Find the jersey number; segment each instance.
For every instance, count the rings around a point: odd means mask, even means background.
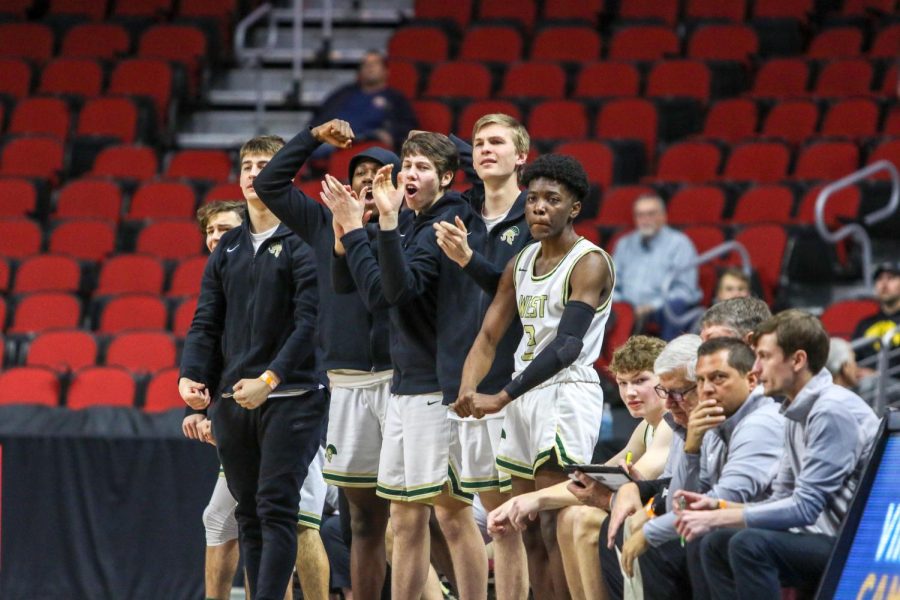
[[[535,330],[533,325],[523,325],[523,332],[527,339],[527,348],[522,356],[522,360],[527,361],[533,360],[534,356],[533,350],[536,345]]]

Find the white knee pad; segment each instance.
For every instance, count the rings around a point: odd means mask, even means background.
[[[225,477],[220,475],[208,504],[203,513],[203,521],[205,529],[207,546],[217,546],[238,538],[238,526],[234,512],[237,503],[230,494]]]

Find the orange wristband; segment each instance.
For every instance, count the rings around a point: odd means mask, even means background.
[[[268,385],[271,390],[274,390],[277,386],[277,385],[273,376],[267,372],[259,376],[259,379]]]
[[[651,519],[656,517],[655,510],[654,512],[653,505],[653,501],[651,498],[646,504],[644,508],[646,515]]]
[[[723,499],[719,499],[717,508],[720,509],[724,509],[728,507],[728,503],[727,501]]]

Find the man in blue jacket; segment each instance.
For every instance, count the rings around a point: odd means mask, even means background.
[[[186,403],[194,409],[204,408],[215,398],[209,410],[221,462],[232,494],[238,503],[235,513],[239,525],[241,553],[244,558],[251,597],[255,600],[280,600],[290,580],[297,548],[296,528],[300,489],[319,444],[329,399],[319,381],[315,350],[316,289],[314,268],[309,249],[262,204],[253,191],[253,180],[281,145],[280,138],[265,136],[249,140],[240,151],[240,182],[248,201],[248,220],[222,237],[205,268],[197,309],[183,350],[179,391]],[[220,381],[215,391],[206,386],[212,381]],[[221,354],[222,361],[210,359]]]

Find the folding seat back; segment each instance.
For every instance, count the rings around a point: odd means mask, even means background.
[[[14,56],[29,59],[38,63],[46,62],[53,56],[54,34],[50,27],[41,23],[31,22],[12,22],[10,23],[0,23],[0,56]]]
[[[200,254],[204,246],[203,241],[194,220],[183,220],[171,219],[157,221],[149,224],[141,230],[138,236],[136,250],[139,253],[151,254],[164,259],[179,259]]]
[[[440,27],[426,26],[414,26],[399,29],[394,33],[389,42],[388,49],[388,56],[392,59],[403,59],[429,63],[435,63],[447,60],[449,56],[449,44],[446,33]]]
[[[446,62],[436,66],[432,71],[424,97],[442,97],[466,99],[487,99],[491,91],[491,75],[486,66],[476,62]]]
[[[725,236],[721,228],[711,225],[697,225],[684,227],[682,231],[691,241],[698,253],[701,254],[721,244],[725,241]]]
[[[672,145],[664,151],[660,157],[657,172],[657,179],[669,181],[703,183],[715,178],[722,160],[721,151],[715,144],[706,142],[694,142],[688,141]]]
[[[193,188],[188,184],[176,181],[153,181],[141,185],[137,190],[132,198],[127,218],[134,220],[161,218],[191,218],[194,214],[196,199]]]
[[[30,66],[27,61],[19,58],[0,58],[0,93],[11,96],[14,98],[21,98],[27,96],[31,88],[32,76],[32,71]]]
[[[538,32],[531,47],[531,59],[564,62],[585,62],[599,59],[601,48],[600,36],[591,27],[571,26],[555,26],[545,28]]]
[[[19,102],[13,112],[8,130],[12,134],[40,134],[49,135],[61,140],[65,140],[70,129],[71,117],[69,110],[65,102],[58,98],[42,97],[26,98]]]
[[[857,57],[861,52],[863,40],[863,33],[859,28],[847,26],[849,27],[837,27],[826,29],[818,33],[813,39],[807,52],[807,56],[818,59],[827,58]]]
[[[0,257],[0,295],[5,294],[9,291],[11,282],[11,268],[9,260],[3,257]],[[5,318],[6,314],[4,302],[0,308],[0,332],[5,328]],[[2,357],[0,357],[0,365],[2,365]],[[2,340],[0,340],[0,347],[2,347]]]
[[[150,27],[143,32],[138,42],[138,56],[150,58],[160,58],[184,64],[186,68],[195,68],[207,53],[207,40],[202,30],[196,26],[184,24],[158,24]]]
[[[145,398],[144,411],[152,413],[178,409],[183,410],[184,402],[178,392],[179,368],[168,368],[156,372],[148,383]]]
[[[44,254],[29,257],[21,261],[16,272],[15,283],[13,291],[18,294],[49,291],[78,292],[80,287],[81,279],[81,268],[78,262],[73,258],[61,255]]]
[[[521,60],[523,53],[523,42],[521,34],[514,27],[498,25],[496,26],[478,26],[468,29],[463,38],[459,55],[460,59],[465,60],[507,63]]]
[[[831,336],[840,337],[847,340],[851,340],[859,321],[879,313],[879,305],[877,301],[870,299],[861,299],[859,300],[844,300],[835,302],[827,306],[820,317],[823,326]]]
[[[202,203],[209,203],[215,201],[245,201],[242,190],[239,184],[233,183],[223,183],[212,186],[206,193]],[[428,129],[430,132],[435,130]]]
[[[82,23],[74,26],[66,32],[62,44],[60,55],[70,57],[79,57],[111,60],[128,52],[131,43],[129,34],[127,29],[121,25],[113,23]]]
[[[756,104],[751,100],[740,98],[731,98],[712,103],[706,117],[702,133],[704,137],[721,140],[733,143],[752,136],[756,130],[758,117]]]
[[[124,179],[145,180],[155,176],[159,168],[158,159],[155,152],[151,147],[138,145],[126,145],[122,146],[113,146],[103,149],[95,159],[91,172],[91,176],[104,177],[111,177]]]
[[[522,118],[521,112],[517,106],[511,102],[503,100],[487,100],[485,101],[475,101],[468,104],[462,111],[459,116],[456,130],[459,137],[466,140],[471,140],[473,135],[473,128],[478,119],[486,115],[500,113],[511,116],[521,122]],[[429,131],[450,131],[437,129]]]
[[[841,14],[845,16],[869,16],[869,12],[879,13],[883,15],[890,15],[895,8],[896,4],[896,0],[845,0],[842,9]]]
[[[876,135],[879,117],[879,106],[871,100],[863,98],[852,98],[839,101],[832,105],[827,111],[820,131],[821,135],[830,136],[861,137]]]
[[[1,178],[0,183],[0,218],[15,217],[23,217],[35,211],[38,203],[37,192],[33,183],[27,179],[15,178]]]
[[[180,302],[173,312],[172,326],[173,334],[181,338],[185,337],[190,328],[197,306],[197,296],[187,297],[181,302]]]
[[[543,4],[543,19],[551,21],[555,20],[570,21],[584,21],[591,24],[596,24],[603,9],[604,0],[583,0],[579,2],[572,2],[568,0],[545,0]]]
[[[678,22],[679,4],[678,0],[630,0],[619,5],[619,17],[624,20],[645,21],[654,21],[674,26]]]
[[[618,29],[613,35],[609,51],[609,58],[619,60],[633,60],[648,61],[659,60],[680,54],[680,42],[676,33],[669,27],[658,25],[636,25]]]
[[[803,59],[796,59],[784,58],[770,60],[764,63],[756,74],[751,92],[753,97],[764,97],[781,98],[801,96],[805,94],[809,79],[809,66]]]
[[[828,229],[833,230],[842,226],[848,222],[856,221],[859,216],[861,201],[861,193],[859,188],[851,185],[836,192],[830,196],[825,207],[824,220]],[[815,208],[818,197],[824,186],[820,185],[811,188],[804,194],[797,212],[796,222],[809,226],[815,223]]]
[[[555,150],[556,153],[571,156],[577,159],[585,169],[589,182],[605,188],[612,184],[613,178],[614,154],[606,143],[590,140],[567,142],[559,145]]]
[[[113,295],[128,293],[139,293],[158,294],[162,292],[165,276],[164,266],[157,257],[133,254],[121,254],[109,258],[104,261],[100,270],[98,286],[94,293],[95,296]]]
[[[100,219],[70,219],[58,224],[51,233],[49,240],[49,252],[65,254],[84,260],[97,261],[101,260],[113,252],[115,244],[115,227],[111,222]]]
[[[727,160],[723,174],[724,179],[747,181],[754,181],[760,183],[770,183],[779,181],[785,178],[790,161],[790,152],[787,146],[778,142],[754,142],[740,145],[733,149]]]
[[[113,16],[118,17],[160,18],[169,15],[172,9],[173,0],[130,0],[127,2],[121,2],[115,3],[113,10]]]
[[[566,100],[551,100],[540,103],[533,108],[528,120],[528,129],[530,136],[533,140],[554,140],[577,139],[586,137],[588,132],[588,122],[584,105],[579,102]]]
[[[130,330],[166,329],[167,311],[165,305],[158,295],[148,294],[123,294],[110,298],[100,306],[97,332],[107,334],[117,333]]]
[[[731,223],[741,225],[769,223],[787,224],[790,220],[794,202],[793,193],[790,188],[780,185],[751,186],[737,201]]]
[[[40,367],[16,367],[0,373],[0,405],[33,404],[48,406],[58,406],[60,402],[60,383],[56,373],[51,370]]]
[[[68,182],[60,191],[54,216],[61,219],[78,218],[97,218],[117,223],[120,217],[122,202],[121,192],[118,186],[112,181],[97,179],[79,179]]]
[[[38,292],[21,297],[16,307],[9,333],[21,334],[31,332],[39,332],[54,329],[73,329],[78,327],[81,314],[81,306],[77,297],[71,294],[60,292]]]
[[[743,0],[735,0],[724,2],[717,0],[687,0],[685,8],[685,15],[687,19],[698,20],[725,20],[735,22],[742,22],[747,14],[746,2]]]
[[[112,366],[120,366],[135,372],[143,373],[154,372],[164,368],[174,367],[176,362],[176,350],[174,338],[168,332],[160,331],[134,331],[115,335],[108,346],[106,354],[106,364]]]
[[[137,134],[139,115],[139,111],[133,100],[123,97],[102,97],[89,99],[80,110],[77,125],[76,134],[80,136],[98,136],[116,138],[120,143],[129,144],[134,142]]]
[[[714,225],[720,223],[725,204],[725,194],[721,188],[714,186],[691,186],[681,188],[670,200],[667,207],[668,222],[673,225],[709,224]]]
[[[893,163],[896,167],[900,168],[900,140],[887,140],[880,143],[869,156],[866,164],[871,164],[880,160],[887,160]],[[872,176],[873,179],[886,179],[890,176],[884,172],[880,172]]]
[[[420,79],[418,70],[413,62],[403,60],[391,59],[388,64],[388,86],[401,92],[408,98],[413,99],[419,96]]]
[[[104,19],[106,8],[105,3],[88,0],[51,0],[48,12],[49,15],[71,16],[84,17],[90,20],[97,21]]]
[[[611,308],[614,317],[612,327],[606,331],[604,349],[600,359],[608,364],[612,358],[613,348],[621,347],[634,332],[635,319],[634,308],[628,302],[613,302]]]
[[[511,65],[507,71],[500,91],[498,95],[502,97],[536,99],[540,98],[553,99],[561,99],[565,96],[566,74],[558,64],[550,62],[543,63],[525,62]]]
[[[814,94],[825,97],[843,97],[855,95],[865,95],[869,93],[873,77],[873,68],[871,62],[867,60],[854,60],[838,60],[831,62],[824,66],[817,80]]]
[[[621,227],[630,228],[634,225],[633,210],[633,205],[636,199],[645,194],[655,194],[652,187],[639,185],[612,186],[604,191],[596,221],[601,227]]]
[[[34,0],[6,0],[0,8],[0,16],[6,19],[11,18],[19,20],[25,19],[27,15],[27,11],[29,11],[34,3]]]
[[[708,66],[702,62],[690,60],[671,60],[656,63],[650,72],[647,84],[647,96],[652,97],[670,97],[669,96],[694,98],[701,102],[707,102],[710,97],[712,76]]]
[[[229,180],[232,172],[232,161],[226,152],[219,150],[182,150],[173,155],[164,175],[169,178],[176,178],[183,177],[198,180],[224,182]]]
[[[784,227],[776,225],[758,225],[747,227],[735,235],[734,239],[744,245],[750,255],[752,264],[758,275],[768,302],[774,297],[779,281],[787,240],[787,234]]]
[[[424,131],[446,132],[452,130],[453,114],[447,103],[435,100],[413,100],[412,105],[419,127]],[[343,177],[343,172],[337,176]]]
[[[870,58],[884,58],[891,59],[895,58],[900,50],[900,24],[893,24],[882,29],[877,33],[869,52]]]
[[[837,141],[812,143],[801,150],[793,176],[798,179],[819,180],[834,180],[850,174],[858,169],[860,160],[858,147],[852,142]]]
[[[207,256],[197,256],[185,259],[179,262],[173,273],[168,293],[169,297],[182,297],[186,296],[199,295],[202,277],[207,261]]]
[[[613,62],[608,61],[587,64],[581,70],[578,75],[573,95],[575,98],[588,99],[604,98],[626,96],[638,96],[640,92],[640,73],[634,65],[623,62]]]
[[[47,136],[31,136],[16,138],[3,145],[2,159],[0,159],[0,175],[30,177],[45,179],[55,184],[63,168],[64,154],[64,147],[59,139]]]
[[[753,8],[754,12],[754,17],[758,19],[794,19],[798,21],[804,22],[808,20],[809,16],[813,11],[814,0],[755,0]]]
[[[792,143],[800,143],[815,132],[818,119],[818,108],[816,104],[810,101],[796,100],[776,104],[765,118],[762,131],[763,136],[778,137]]]
[[[461,0],[457,2],[447,2],[443,0],[416,0],[414,9],[416,20],[443,20],[455,23],[460,29],[464,29],[469,23],[472,17],[472,0]]]
[[[692,58],[707,60],[720,60],[746,62],[759,51],[759,42],[755,30],[745,25],[730,24],[732,25],[708,25],[697,29],[689,40],[687,55]],[[724,5],[731,3],[720,3]]]
[[[111,75],[108,91],[109,95],[144,96],[149,98],[153,101],[159,123],[164,125],[167,121],[167,112],[173,92],[173,76],[172,69],[166,60],[141,58],[123,60],[117,63]]]
[[[101,66],[95,59],[87,58],[63,58],[55,59],[46,65],[42,71],[38,92],[46,94],[56,94],[76,96],[84,98],[98,95],[102,92],[103,78],[103,71]]]
[[[43,366],[59,372],[72,371],[96,364],[98,349],[97,340],[91,333],[83,330],[52,330],[39,333],[28,346],[25,365],[30,366]]]
[[[658,130],[658,116],[656,106],[651,102],[644,99],[617,99],[604,104],[598,114],[596,128],[596,135],[603,138],[616,139],[635,139],[641,141],[644,145],[645,154],[650,161],[654,157]]]
[[[482,20],[496,20],[511,21],[516,23],[526,30],[531,30],[534,26],[537,14],[537,9],[535,0],[521,0],[511,3],[506,0],[482,0],[476,3],[479,18]]]
[[[6,218],[0,220],[0,256],[15,258],[20,258],[39,253],[42,245],[42,231],[36,222],[23,218]]]
[[[75,410],[98,406],[124,407],[129,408],[134,406],[136,391],[136,383],[133,376],[125,369],[118,367],[88,367],[78,371],[74,374],[68,390],[66,404],[68,408]]]

